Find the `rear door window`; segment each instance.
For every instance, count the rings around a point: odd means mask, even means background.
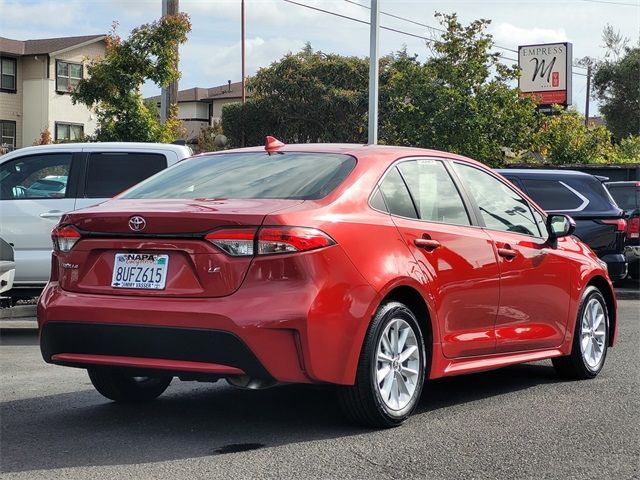
[[[470,225],[470,221],[461,197],[453,181],[441,161],[426,159],[419,159],[400,163],[398,167],[407,185],[418,210],[420,220],[462,225]]]
[[[84,193],[85,198],[110,198],[162,170],[167,167],[167,161],[165,156],[161,154],[143,153],[91,153],[87,161],[87,170]]]
[[[619,207],[625,210],[632,210],[640,208],[640,188],[632,185],[620,186],[613,186],[609,185],[608,189],[610,193]]]

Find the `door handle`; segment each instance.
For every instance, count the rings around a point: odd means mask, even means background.
[[[414,242],[416,246],[430,252],[438,248],[442,244],[436,240],[424,238],[415,238]]]
[[[40,214],[39,216],[42,218],[59,218],[62,216],[63,212],[59,211],[48,211],[50,212],[45,212]]]
[[[497,249],[499,255],[507,260],[511,260],[517,256],[517,251],[512,249],[510,245],[506,244],[504,246]]]

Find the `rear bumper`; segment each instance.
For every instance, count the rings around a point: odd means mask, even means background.
[[[272,380],[271,376],[243,341],[232,333],[213,330],[186,328],[70,322],[48,322],[43,327],[40,334],[40,343],[42,355],[46,362],[70,366],[105,365],[115,367],[151,369],[205,373],[224,375],[233,374],[240,375],[245,374],[251,377]],[[147,360],[154,359],[154,363]]]
[[[607,264],[608,272],[609,276],[612,281],[622,280],[627,274],[627,267],[628,269],[627,261],[624,254],[609,254],[601,257],[601,260]]]
[[[129,359],[127,366],[172,370],[186,368],[190,371],[211,366],[210,371],[238,369],[250,376],[291,383],[320,383],[353,384],[361,346],[371,317],[379,299],[374,289],[366,282],[340,249],[336,246],[310,253],[254,260],[241,287],[232,295],[214,298],[184,298],[152,296],[105,295],[65,291],[55,280],[49,283],[39,298],[38,315],[43,357],[50,363],[89,367],[93,364],[120,366]]]

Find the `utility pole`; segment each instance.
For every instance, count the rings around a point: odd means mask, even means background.
[[[165,123],[167,119],[170,115],[171,105],[177,103],[178,99],[178,80],[170,83],[167,88],[162,88],[161,93],[161,105],[160,109],[161,123]],[[169,15],[173,15],[179,13],[179,0],[162,0],[162,16]],[[178,48],[176,45],[176,51]]]
[[[378,134],[378,78],[379,64],[378,60],[379,40],[379,5],[378,0],[371,0],[370,44],[370,49],[369,88],[368,128],[368,144],[377,144]]]
[[[241,94],[242,104],[244,104],[246,100],[245,79],[245,4],[244,0],[241,0]]]
[[[588,127],[589,125],[589,111],[590,89],[591,77],[592,67],[592,63],[590,60],[587,65],[587,79],[586,90],[585,113],[585,126]]]

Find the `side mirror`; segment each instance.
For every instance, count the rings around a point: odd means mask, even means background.
[[[549,236],[549,240],[554,240],[558,238],[571,235],[575,230],[576,225],[574,220],[570,216],[566,215],[554,214],[547,217],[546,225]]]

